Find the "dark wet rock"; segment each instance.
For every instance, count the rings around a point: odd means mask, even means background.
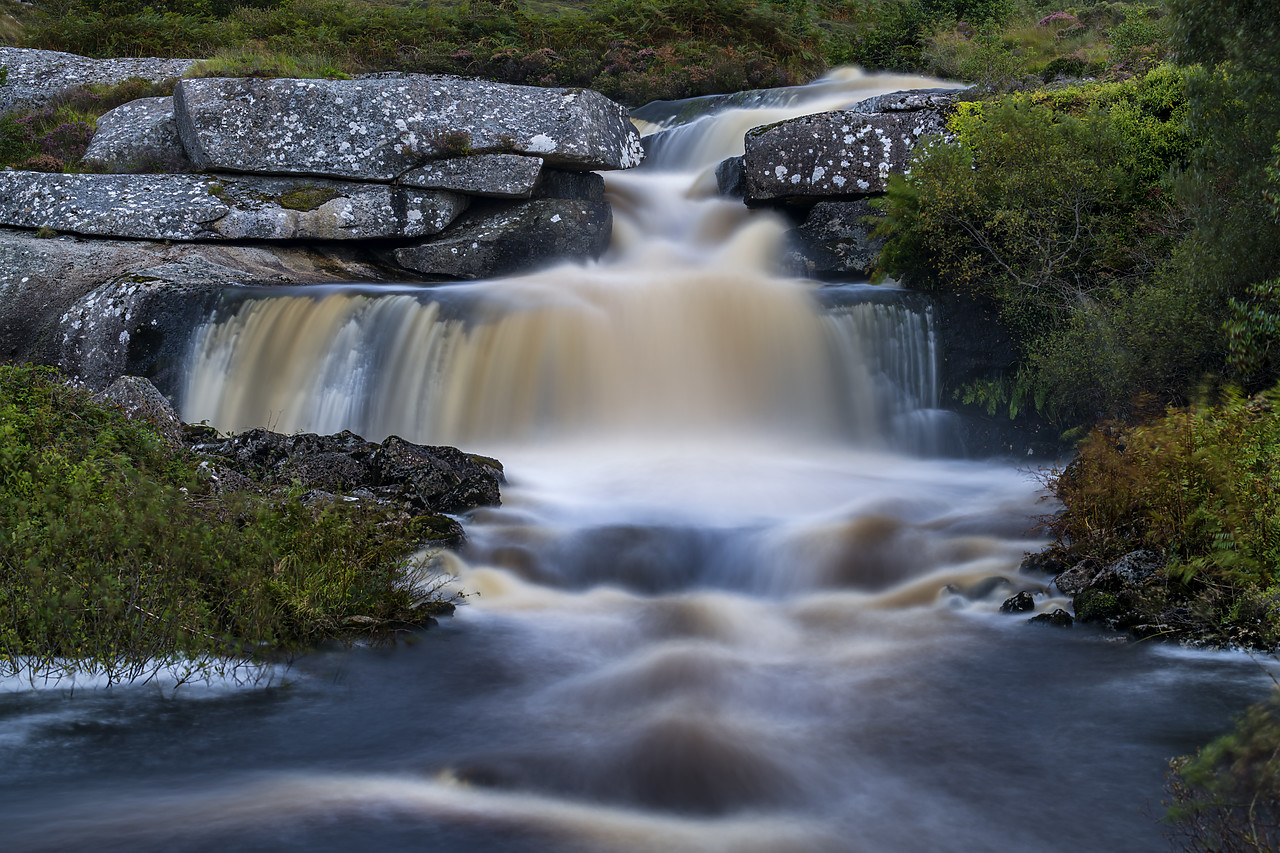
[[[344,495],[362,489],[378,499],[396,501],[417,512],[458,513],[480,506],[499,504],[502,468],[495,460],[464,453],[452,447],[416,445],[394,436],[377,445],[348,431],[326,436],[311,434],[284,435],[257,428],[241,434],[197,443],[192,448],[203,455],[220,458],[231,468],[247,476],[264,481],[286,484],[297,481],[305,488]]]
[[[83,157],[84,163],[107,172],[193,172],[194,167],[182,146],[173,117],[173,97],[140,98],[124,104],[99,117],[93,137]]]
[[[986,598],[999,590],[1012,588],[1013,584],[1009,579],[1001,576],[992,576],[966,586],[958,586],[954,584],[947,584],[946,591],[974,601]]]
[[[492,154],[439,160],[405,173],[397,181],[400,185],[430,189],[447,190],[476,196],[506,198],[527,198],[531,196],[542,171],[543,162],[542,158],[508,154]]]
[[[0,114],[13,110],[37,108],[54,100],[68,90],[93,84],[114,85],[133,78],[140,78],[154,83],[179,78],[195,63],[188,59],[133,58],[95,59],[62,52],[0,46],[0,66],[8,68],[6,84],[0,87]]]
[[[874,237],[875,222],[884,216],[866,200],[819,202],[810,209],[803,223],[789,233],[791,244],[786,256],[786,262],[794,274],[821,279],[855,276],[862,277],[872,274],[884,241]]]
[[[1131,608],[1124,595],[1093,588],[1087,588],[1073,595],[1072,605],[1077,620],[1081,622],[1104,622],[1114,629],[1123,627],[1124,618],[1131,613]]]
[[[745,175],[743,169],[743,160],[741,156],[727,158],[719,163],[715,172],[718,190],[721,195],[739,198],[744,198],[746,191]]]
[[[538,198],[577,200],[591,202],[604,202],[605,183],[603,177],[593,172],[570,172],[554,169],[544,169],[532,196]]]
[[[1000,608],[1000,612],[1005,613],[1021,613],[1035,610],[1035,603],[1032,593],[1028,591],[1021,591],[1014,596],[1007,599],[1003,602]]]
[[[347,80],[215,79],[181,80],[175,91],[175,115],[184,148],[199,168],[222,171],[317,175],[386,182],[427,162],[469,154],[513,153],[539,157],[550,165],[579,171],[636,167],[644,157],[639,136],[622,107],[593,91],[528,87],[451,77],[403,74]]]
[[[840,111],[811,115],[755,129],[746,134],[743,166],[746,178],[746,198],[749,203],[820,197],[854,197],[884,193],[890,174],[905,172],[912,149],[922,140],[945,130],[945,115],[942,110],[874,114]]]
[[[174,446],[185,446],[184,435],[181,421],[168,399],[146,378],[135,376],[122,376],[94,397],[102,404],[119,408],[129,419],[145,421],[153,425],[162,438]]]
[[[1075,594],[1086,588],[1101,571],[1102,567],[1096,560],[1086,559],[1078,562],[1070,569],[1059,574],[1055,579],[1055,583],[1062,592],[1069,594]]]
[[[400,265],[428,276],[470,280],[497,276],[566,260],[585,260],[597,258],[607,249],[612,231],[612,212],[609,203],[547,198],[474,210],[463,217],[448,231],[419,245],[395,250],[394,259]]]
[[[1164,561],[1160,556],[1148,550],[1141,549],[1130,553],[1109,564],[1099,567],[1096,561],[1086,561],[1058,578],[1059,589],[1063,589],[1062,578],[1083,567],[1084,571],[1075,577],[1068,577],[1068,585],[1073,588],[1073,606],[1078,622],[1104,622],[1113,629],[1137,630],[1138,626],[1152,621],[1157,616],[1149,612],[1153,605],[1144,587],[1161,577]],[[1088,576],[1088,581],[1081,586],[1079,581]]]
[[[1057,555],[1051,551],[1043,551],[1035,553],[1028,554],[1020,564],[1019,571],[1025,574],[1036,574],[1057,575],[1067,570],[1069,566]]]
[[[1027,620],[1028,624],[1044,625],[1061,628],[1069,628],[1073,626],[1074,622],[1072,615],[1062,608],[1057,608],[1052,611],[1035,615]]]
[[[413,238],[438,233],[467,208],[467,198],[455,193],[338,181],[235,177],[218,179],[202,175],[123,174],[58,174],[0,171],[0,225],[94,236],[156,240],[274,239],[279,240],[344,240],[378,238]]]

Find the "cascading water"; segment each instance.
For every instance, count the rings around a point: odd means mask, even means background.
[[[709,172],[753,126],[937,81],[850,75],[728,106],[681,125],[678,106],[645,114],[666,133],[646,168],[607,178],[617,217],[614,246],[602,263],[462,286],[294,291],[233,289],[195,340],[182,414],[226,429],[339,430],[456,444],[503,459],[510,479],[502,506],[472,514],[467,548],[435,559],[470,603],[410,647],[333,651],[300,660],[287,690],[154,694],[141,687],[69,700],[44,693],[14,695],[0,739],[0,791],[8,850],[862,851],[1164,849],[1159,830],[1141,809],[1159,797],[1163,759],[1200,743],[1267,683],[1246,659],[1109,643],[1099,633],[1034,630],[995,609],[1016,587],[1044,591],[1044,582],[1016,573],[1022,552],[1037,545],[1038,482],[1009,466],[920,455],[954,448],[940,400],[929,309],[858,284],[827,288],[778,276],[772,265],[783,227],[777,218],[709,195]]]

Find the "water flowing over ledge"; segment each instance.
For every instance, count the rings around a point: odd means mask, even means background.
[[[228,429],[341,430],[459,444],[503,459],[509,479],[502,505],[468,517],[469,546],[438,561],[471,603],[410,648],[321,653],[299,662],[292,687],[226,701],[199,718],[169,704],[108,697],[76,713],[37,696],[18,712],[32,723],[0,745],[0,780],[17,850],[247,850],[688,851],[1162,850],[1164,842],[1141,808],[1158,797],[1163,757],[1185,751],[1268,683],[1245,659],[1179,660],[1144,647],[1116,647],[1087,632],[1039,632],[995,611],[1015,589],[1033,590],[1042,609],[1055,601],[1045,582],[1016,572],[1023,551],[1038,546],[1039,483],[1012,467],[937,457],[958,452],[948,414],[940,408],[936,340],[929,308],[901,294],[856,284],[822,288],[775,272],[782,218],[707,194],[709,169],[740,149],[745,128],[934,80],[849,76],[667,125],[649,167],[608,178],[617,223],[611,252],[596,266],[564,266],[510,279],[425,289],[360,287],[301,291],[230,289],[194,340],[182,401],[183,417]]]

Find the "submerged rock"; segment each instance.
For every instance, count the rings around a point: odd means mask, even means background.
[[[1057,608],[1052,611],[1035,615],[1027,620],[1028,624],[1045,625],[1052,627],[1064,628],[1068,628],[1072,627],[1075,621],[1070,613],[1061,608]]]
[[[525,154],[562,168],[586,170],[631,168],[644,158],[639,136],[622,107],[593,91],[528,87],[451,77],[408,74],[350,80],[240,79],[181,80],[175,91],[175,116],[184,148],[199,168],[223,171],[315,175],[387,182],[432,160],[450,159],[467,154]]]
[[[1027,612],[1035,609],[1035,603],[1032,593],[1028,591],[1021,591],[1014,596],[1007,599],[1001,604],[1000,612],[1010,614]]]

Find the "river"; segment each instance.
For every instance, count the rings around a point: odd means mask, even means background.
[[[725,108],[665,132],[644,168],[606,176],[616,218],[614,244],[601,262],[458,286],[231,290],[193,341],[183,418],[235,430],[259,426],[449,443],[501,458],[509,475],[502,504],[467,519],[468,545],[433,562],[467,603],[436,628],[388,647],[319,650],[248,685],[217,677],[176,687],[169,677],[132,685],[9,682],[0,696],[0,844],[5,851],[993,851],[1164,850],[1159,805],[1165,760],[1207,741],[1271,683],[1249,656],[1125,642],[1089,627],[1049,630],[997,611],[1015,589],[1036,590],[1039,610],[1058,606],[1041,579],[1017,574],[1022,554],[1044,544],[1035,518],[1051,509],[1036,473],[1002,461],[965,460],[939,393],[932,316],[923,301],[859,282],[823,287],[778,273],[783,221],[714,196],[711,168],[740,149],[746,128],[936,81],[841,72],[816,85]]]

